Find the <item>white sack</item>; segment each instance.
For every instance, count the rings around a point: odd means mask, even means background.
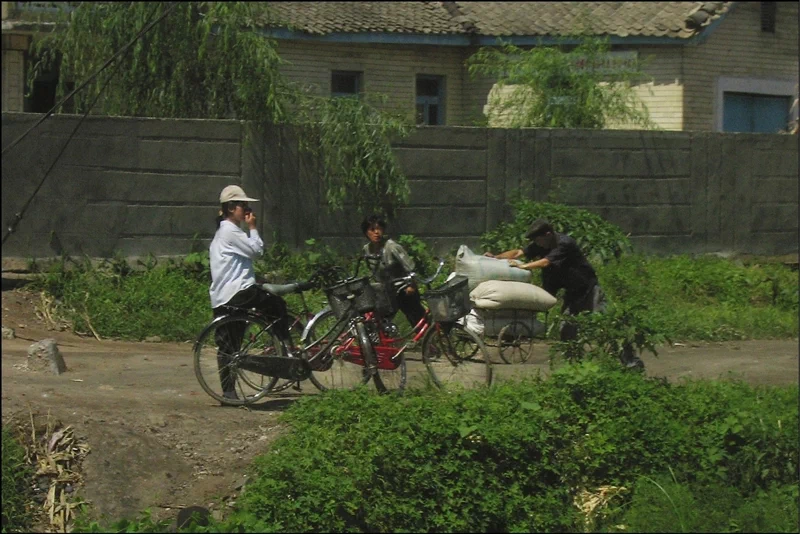
[[[502,280],[522,282],[529,282],[531,277],[530,271],[513,267],[507,261],[476,254],[465,245],[461,245],[457,251],[455,263],[457,274],[468,277],[468,286],[471,291],[482,282],[489,280]]]
[[[469,314],[461,318],[457,322],[462,325],[463,325],[465,329],[470,331],[480,337],[484,336],[484,323],[483,319],[476,309],[471,309]]]
[[[492,310],[497,309],[521,309],[537,311],[545,311],[556,305],[556,298],[542,288],[529,283],[510,281],[489,280],[481,283],[470,292],[470,298],[475,307]]]

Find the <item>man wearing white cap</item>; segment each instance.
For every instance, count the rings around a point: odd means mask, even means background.
[[[234,185],[229,185],[222,190],[219,200],[221,207],[217,230],[209,249],[212,282],[209,291],[212,309],[215,317],[226,314],[226,306],[257,309],[269,317],[279,318],[275,330],[276,336],[287,342],[288,347],[290,341],[285,301],[280,297],[269,293],[256,283],[253,261],[263,253],[264,245],[256,229],[256,218],[248,204],[259,200],[247,196],[241,187]],[[227,367],[224,354],[238,349],[238,347],[226,347],[218,356],[220,375],[224,396],[237,399],[233,380]],[[240,345],[243,335],[243,331],[236,332],[229,331],[229,339]],[[249,235],[239,227],[244,222],[249,226]],[[239,326],[234,323],[229,328]],[[217,340],[218,344],[222,344],[223,340]]]

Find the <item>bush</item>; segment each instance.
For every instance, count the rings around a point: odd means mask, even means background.
[[[299,400],[284,416],[294,430],[277,441],[269,453],[256,459],[252,478],[225,528],[241,527],[249,531],[571,531],[583,529],[583,520],[573,502],[578,489],[608,485],[632,487],[641,477],[664,473],[669,469],[691,474],[686,483],[732,487],[745,499],[756,499],[775,485],[784,486],[798,483],[797,388],[754,388],[738,382],[702,382],[673,385],[593,362],[559,368],[548,381],[539,378],[493,388],[452,393],[413,390],[404,397],[377,396],[365,389],[354,392],[336,392]]]
[[[685,255],[663,258],[639,255],[627,255],[614,262],[596,267],[598,277],[610,301],[648,310],[646,314],[653,323],[672,340],[710,340],[715,341],[750,338],[758,339],[796,337],[798,333],[798,278],[796,273],[781,265],[746,266],[734,261],[710,256],[692,257]]]
[[[31,472],[25,461],[25,452],[23,448],[14,438],[11,433],[6,427],[2,427],[2,532],[25,532],[30,530],[31,514],[26,505],[29,495],[29,491]]]
[[[483,249],[496,253],[508,250],[524,248],[527,244],[524,236],[532,222],[540,218],[548,220],[557,232],[566,233],[574,239],[592,264],[602,263],[632,250],[628,237],[615,225],[588,211],[565,205],[534,201],[520,197],[511,202],[514,212],[514,221],[509,223],[502,222],[493,230],[482,235],[480,239]]]
[[[619,531],[611,526],[615,523],[625,525],[626,529],[636,532],[798,532],[798,491],[796,485],[772,486],[766,490],[760,490],[751,496],[744,496],[734,488],[719,484],[692,484],[680,481],[667,474],[651,478],[642,476],[633,487],[633,494],[628,511],[621,510],[604,520],[608,530]]]

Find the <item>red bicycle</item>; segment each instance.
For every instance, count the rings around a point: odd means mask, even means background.
[[[445,263],[441,261],[435,274],[428,279],[420,279],[413,273],[402,280],[409,282],[415,280],[429,288],[422,298],[428,305],[425,316],[407,333],[402,334],[391,320],[397,309],[393,294],[380,283],[370,283],[371,291],[362,289],[364,305],[359,311],[376,360],[372,375],[378,390],[403,391],[409,379],[409,366],[414,371],[424,366],[435,385],[441,387],[456,383],[466,387],[492,383],[491,361],[483,341],[456,321],[470,310],[465,278],[458,278],[435,290],[429,289]],[[312,365],[312,381],[321,390],[351,388],[369,380],[370,376],[363,371],[370,366],[365,361],[359,344],[352,332],[342,332],[338,325],[346,310],[360,304],[339,300],[329,289],[328,298],[331,305],[320,311],[308,324],[301,338],[301,344],[312,349],[315,345],[324,346],[332,343],[336,346],[324,355],[330,360],[323,366],[314,365],[315,355],[309,353],[309,361]]]

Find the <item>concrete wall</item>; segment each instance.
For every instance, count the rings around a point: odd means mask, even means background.
[[[555,193],[557,200],[594,211],[629,232],[637,250],[658,254],[725,251],[758,254],[788,254],[798,251],[798,140],[797,136],[673,132],[558,130],[510,130],[457,127],[421,128],[394,148],[411,185],[411,200],[390,224],[391,235],[412,233],[444,251],[463,242],[475,247],[481,234],[512,216],[506,202],[517,189],[526,189],[534,199],[545,200]],[[293,133],[277,128],[262,134],[237,121],[172,120],[90,117],[86,119],[28,209],[16,232],[3,245],[3,257],[48,257],[64,252],[103,257],[119,251],[128,256],[182,254],[205,248],[213,233],[219,190],[229,183],[240,183],[250,195],[262,199],[257,212],[262,235],[268,244],[275,238],[298,247],[311,237],[345,250],[355,250],[363,241],[358,225],[364,214],[348,211],[330,214],[324,207],[321,184],[307,162],[299,156]],[[4,229],[28,199],[79,121],[74,115],[50,118],[2,159],[2,216]],[[36,114],[3,113],[3,146],[7,146],[39,118]]]

